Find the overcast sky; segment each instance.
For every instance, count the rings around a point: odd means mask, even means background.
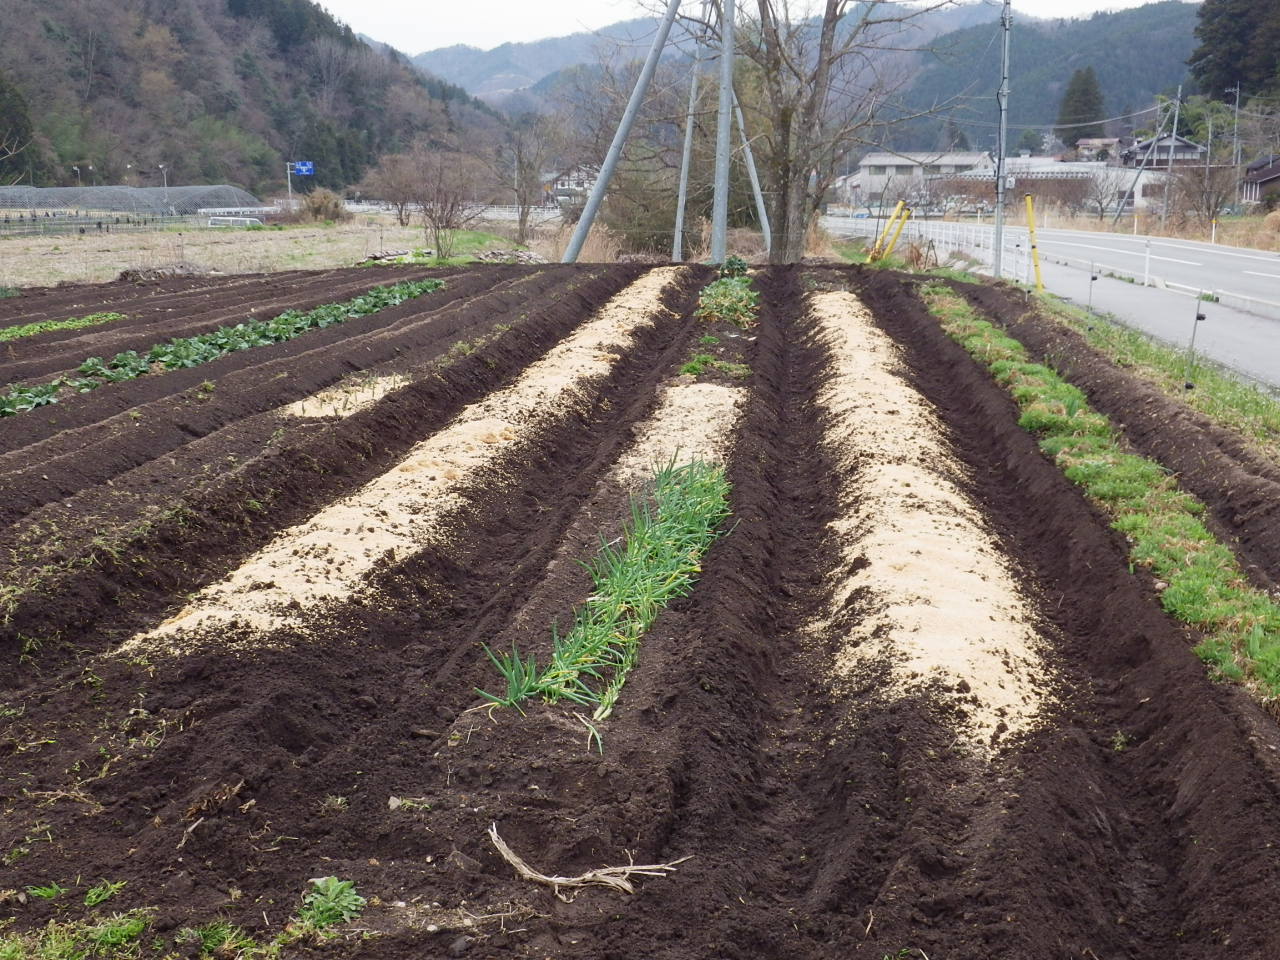
[[[596,29],[618,21],[638,16],[655,5],[641,0],[319,0],[330,12],[356,30],[412,55],[432,49],[461,43],[488,49],[506,42],[526,41]],[[1112,10],[1143,5],[1151,0],[1013,0],[1013,12],[1042,17],[1074,17],[1100,10]]]

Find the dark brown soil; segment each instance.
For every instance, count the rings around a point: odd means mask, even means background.
[[[1036,360],[1050,364],[1087,394],[1092,405],[1119,426],[1138,452],[1160,463],[1177,475],[1180,483],[1208,506],[1214,532],[1233,546],[1256,584],[1268,591],[1280,590],[1280,465],[1256,452],[1244,439],[1163,392],[1148,381],[1124,369],[1089,345],[1081,334],[1056,322],[1005,288],[958,284],[954,287],[1027,347]]]
[[[417,267],[360,268],[295,274],[277,280],[273,274],[252,283],[235,283],[223,288],[205,289],[146,303],[127,314],[124,320],[76,330],[54,331],[8,342],[0,348],[0,380],[6,383],[43,382],[69,374],[88,357],[110,358],[123,351],[133,350],[142,353],[175,337],[189,336],[243,321],[251,316],[272,317],[288,309],[310,309],[323,304],[344,301],[377,286],[439,274],[439,270]],[[495,273],[481,272],[489,281],[522,269],[503,268]]]
[[[565,419],[504,460],[452,518],[456,544],[377,571],[378,609],[351,603],[277,649],[136,663],[100,656],[124,632],[157,620],[181,596],[222,573],[277,530],[383,470],[460,406],[511,378],[643,266],[584,273],[572,295],[529,297],[528,315],[479,351],[345,420],[330,424],[199,494],[189,521],[157,526],[122,560],[67,576],[66,587],[23,606],[20,633],[63,637],[8,674],[0,708],[0,851],[17,851],[2,887],[101,877],[130,882],[110,908],[154,907],[156,936],[223,916],[266,938],[282,929],[311,876],[341,875],[378,900],[357,924],[376,936],[343,935],[314,952],[336,957],[789,958],[909,957],[1176,960],[1280,955],[1267,905],[1280,890],[1276,727],[1236,689],[1210,683],[1189,648],[1195,638],[1164,616],[1145,576],[1130,574],[1123,544],[1020,428],[1011,401],[933,322],[903,280],[877,271],[774,269],[761,273],[762,319],[743,348],[750,396],[730,465],[735,526],[706,556],[698,589],[659,617],[615,715],[601,724],[603,754],[588,749],[587,728],[564,706],[485,712],[473,688],[495,683],[481,646],[497,637],[537,641],[540,621],[567,615],[587,587],[562,561],[594,550],[592,531],[615,529],[622,495],[601,481],[705,329],[689,316],[702,270],[668,300],[671,311],[597,388],[589,417]],[[884,703],[874,669],[837,695],[826,680],[845,624],[810,629],[833,581],[847,575],[827,534],[840,466],[823,460],[813,397],[830,360],[805,323],[803,293],[814,284],[856,287],[901,349],[915,384],[936,407],[971,475],[971,492],[1023,576],[1053,643],[1062,704],[1039,732],[986,762],[958,745],[939,704],[925,697]],[[535,868],[566,875],[607,864],[692,858],[666,879],[640,879],[636,896],[586,889],[569,904],[515,876],[484,836],[491,822]],[[39,927],[60,905],[38,900],[8,907],[20,929]],[[510,917],[462,927],[456,909]],[[270,496],[270,519],[243,508],[244,499]]]

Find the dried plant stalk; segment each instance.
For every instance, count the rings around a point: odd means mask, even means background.
[[[492,823],[488,831],[490,839],[502,857],[513,866],[519,875],[525,879],[551,886],[557,898],[570,903],[573,898],[563,895],[561,888],[578,888],[591,885],[602,885],[634,895],[635,889],[630,879],[633,875],[662,876],[674,872],[677,866],[692,858],[688,856],[663,864],[649,865],[629,864],[625,866],[605,867],[588,871],[576,877],[551,876],[536,871],[517,855],[499,835],[496,823]]]

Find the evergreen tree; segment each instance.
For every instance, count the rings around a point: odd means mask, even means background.
[[[1200,42],[1189,63],[1205,94],[1216,99],[1225,99],[1227,89],[1239,82],[1246,96],[1276,88],[1280,64],[1280,0],[1204,0],[1198,12],[1198,24],[1194,33]]]
[[[1043,136],[1039,131],[1028,129],[1023,132],[1017,144],[1018,151],[1028,151],[1033,155],[1043,151]]]
[[[1100,122],[1105,117],[1103,96],[1094,70],[1092,66],[1074,72],[1065,91],[1059,113],[1057,135],[1069,147],[1074,148],[1080,139],[1101,137],[1105,135],[1104,125]]]

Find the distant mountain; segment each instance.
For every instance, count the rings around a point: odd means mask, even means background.
[[[491,97],[531,87],[545,77],[567,67],[595,61],[604,50],[615,51],[620,46],[637,57],[642,56],[649,46],[657,21],[641,18],[617,23],[597,31],[521,43],[507,43],[489,50],[463,45],[456,45],[425,52],[412,57],[413,64],[425,72],[459,86],[476,96]]]
[[[412,58],[414,65],[431,75],[458,85],[474,95],[491,101],[516,91],[552,85],[546,82],[552,75],[569,68],[596,62],[602,55],[641,58],[648,51],[658,20],[641,18],[617,23],[595,31],[520,43],[507,43],[489,50],[463,45],[457,45],[424,52]],[[999,12],[987,4],[973,3],[936,11],[921,19],[912,43],[923,43],[938,34],[993,20]],[[679,38],[682,29],[678,24],[672,36]],[[849,16],[856,19],[857,10]]]
[[[1170,0],[1112,13],[1099,13],[1085,19],[1038,19],[1015,14],[1012,48],[1010,122],[1049,126],[1056,120],[1062,94],[1074,70],[1092,65],[1100,82],[1110,117],[1144,107],[1159,93],[1172,93],[1180,82],[1189,81],[1186,63],[1194,46],[1198,3]],[[931,51],[902,58],[913,66],[910,79],[896,98],[909,111],[947,104],[950,114],[975,149],[989,149],[995,114],[994,94],[1000,80],[999,8],[993,4],[971,3],[937,10],[918,19],[903,45],[931,47]],[[459,45],[423,53],[411,59],[415,65],[496,105],[522,110],[534,106],[579,70],[597,63],[602,53],[616,58],[618,42],[634,59],[644,56],[656,22],[643,18],[615,24],[599,31],[522,43],[509,43],[486,51]],[[943,122],[933,117],[905,124],[893,134],[893,145],[903,149],[931,149],[939,135]]]
[[[166,174],[169,184],[229,182],[260,193],[283,187],[285,160],[306,159],[316,162],[315,184],[337,188],[355,182],[380,154],[404,148],[418,135],[443,134],[458,127],[500,123],[494,114],[459,87],[422,76],[402,55],[385,46],[370,47],[311,0],[4,0],[5,26],[0,36],[1,143],[9,130],[23,130],[23,156],[10,159],[0,179],[49,184],[76,184],[79,166],[81,181],[160,186]]]

